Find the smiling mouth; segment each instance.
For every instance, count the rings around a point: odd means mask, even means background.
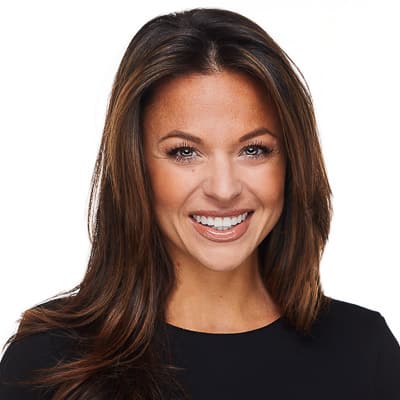
[[[198,216],[190,215],[190,218],[197,224],[201,225],[205,227],[209,227],[221,231],[228,230],[240,225],[250,217],[255,211],[250,211],[238,216],[233,218],[227,217],[212,217]]]
[[[195,218],[200,219],[199,214],[195,217],[190,216],[190,221],[195,230],[199,234],[206,239],[215,242],[224,243],[229,242],[233,242],[243,237],[248,230],[250,225],[251,218],[255,211],[246,213],[238,218],[236,217],[232,218],[226,217],[228,219],[221,221],[221,217],[216,217],[213,222],[213,219],[209,220],[215,224],[211,226],[207,225],[209,221],[207,216],[207,220],[203,215],[203,221],[198,222]]]

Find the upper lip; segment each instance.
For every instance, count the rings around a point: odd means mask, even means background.
[[[244,212],[249,212],[254,211],[251,209],[235,209],[227,211],[209,210],[199,210],[191,212],[190,213],[189,215],[196,215],[214,217],[221,217],[236,216],[246,213]]]

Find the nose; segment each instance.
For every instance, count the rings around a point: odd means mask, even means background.
[[[232,163],[228,158],[223,156],[219,158],[215,158],[209,162],[210,167],[207,170],[207,176],[203,182],[203,190],[206,195],[212,197],[220,203],[228,203],[235,199],[242,191],[242,183],[237,171]]]

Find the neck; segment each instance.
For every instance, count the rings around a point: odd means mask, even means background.
[[[215,271],[205,268],[191,268],[186,266],[182,268],[176,268],[177,285],[170,297],[166,309],[166,322],[189,330],[213,332],[232,332],[256,329],[272,322],[281,316],[280,311],[264,286],[258,271],[258,267],[256,263],[244,265],[230,271]]]

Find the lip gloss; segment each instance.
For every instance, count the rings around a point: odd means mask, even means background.
[[[191,217],[189,217],[194,227],[198,233],[207,239],[212,241],[219,242],[228,242],[233,241],[238,239],[244,235],[248,229],[251,217],[255,212],[251,212],[244,221],[226,230],[220,230],[207,226],[201,224],[196,221]]]

